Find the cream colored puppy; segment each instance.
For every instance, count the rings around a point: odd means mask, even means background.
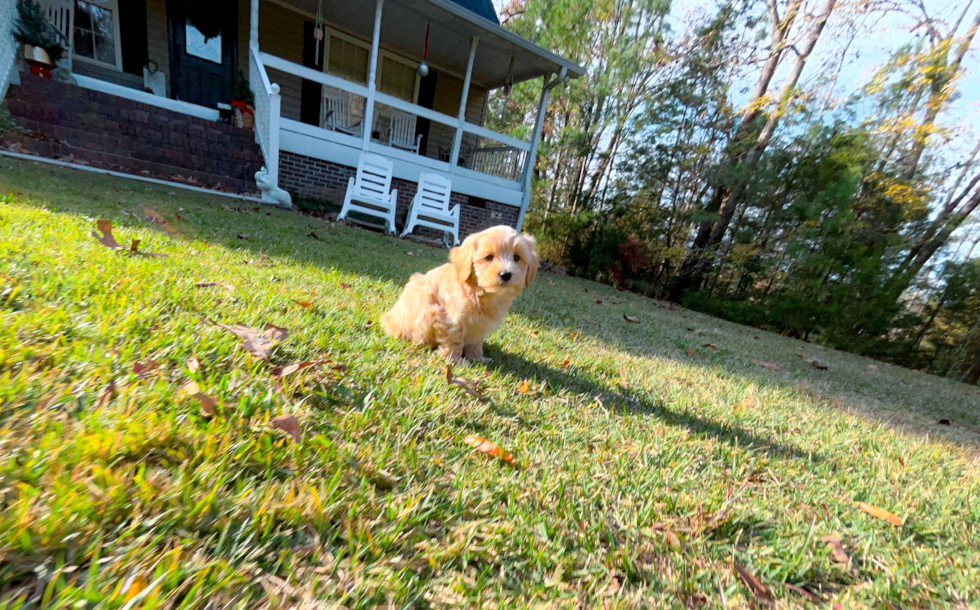
[[[438,349],[440,354],[452,363],[464,358],[470,362],[483,360],[483,341],[500,326],[511,303],[533,280],[539,265],[533,237],[518,234],[511,226],[497,226],[468,236],[460,246],[452,249],[449,254],[450,262],[423,274],[413,274],[395,306],[381,317],[381,325],[388,334],[418,344]]]

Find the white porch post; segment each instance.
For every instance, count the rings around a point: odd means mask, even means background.
[[[363,129],[362,138],[362,150],[368,150],[371,139],[371,134],[373,127],[377,72],[379,57],[380,35],[382,12],[384,0],[376,0],[376,5],[374,26],[368,78],[368,93],[365,105],[365,115],[362,122]]]
[[[450,173],[454,173],[457,167],[463,132],[463,126],[465,121],[466,109],[476,51],[479,42],[479,38],[474,36],[471,41],[470,51],[464,80],[457,125],[450,157]]]
[[[259,0],[251,0],[250,9],[250,27],[249,38],[250,46],[258,46],[259,39],[258,35],[259,17]]]
[[[268,174],[271,182],[274,186],[278,186],[278,177],[280,148],[279,144],[280,138],[280,123],[281,101],[280,86],[276,83],[271,84],[271,94],[269,97],[269,132],[268,136],[269,144]]]
[[[567,71],[563,67],[558,76],[550,80],[544,79],[541,96],[537,110],[530,148],[525,163],[523,174],[523,197],[516,225],[518,231],[522,230],[525,215],[530,203],[531,196],[533,172],[538,148],[543,129],[544,116],[546,111],[551,89],[564,81]]]

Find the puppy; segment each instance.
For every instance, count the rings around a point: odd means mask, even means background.
[[[388,334],[418,344],[438,349],[441,356],[454,363],[463,358],[470,362],[483,361],[483,341],[500,326],[511,303],[535,277],[539,264],[533,237],[518,234],[511,226],[497,226],[468,236],[460,246],[452,249],[449,254],[450,262],[423,274],[413,274],[395,306],[380,318],[381,325]]]

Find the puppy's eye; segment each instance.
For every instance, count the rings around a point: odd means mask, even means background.
[[[513,258],[514,262],[519,262],[521,259],[519,255],[515,254]]]
[[[490,254],[485,257],[486,262],[487,261],[492,261],[494,257],[494,255],[492,254]]]

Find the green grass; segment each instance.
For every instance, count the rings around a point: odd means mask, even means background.
[[[756,602],[732,567],[738,562],[768,587],[777,608],[811,603],[784,584],[807,588],[843,608],[977,607],[980,602],[980,478],[977,467],[980,390],[720,321],[581,280],[542,274],[487,344],[492,363],[455,372],[481,384],[485,402],[448,383],[437,356],[385,336],[374,322],[395,300],[406,277],[445,261],[445,251],[233,200],[0,158],[0,596],[14,607],[348,607],[744,607]],[[271,322],[292,332],[265,363],[239,347],[241,341],[208,321],[259,326]],[[167,258],[132,257],[105,248],[89,235],[99,218],[112,219],[119,242],[142,237],[141,250],[169,254]],[[271,367],[321,357],[347,364],[347,372],[315,367],[275,384]],[[462,444],[468,433],[482,436],[514,454],[515,468]],[[180,388],[191,380],[220,403],[212,420]],[[294,443],[269,420],[287,412],[302,421],[303,441]],[[897,528],[857,510],[854,501],[868,502],[905,518]],[[822,537],[838,535],[852,562],[835,564]],[[155,209],[173,225],[174,232],[143,218],[143,207]],[[142,378],[133,374],[133,364],[151,358],[162,366]],[[194,287],[200,281],[231,282],[236,290]],[[192,355],[202,363],[196,374],[184,366]]]

